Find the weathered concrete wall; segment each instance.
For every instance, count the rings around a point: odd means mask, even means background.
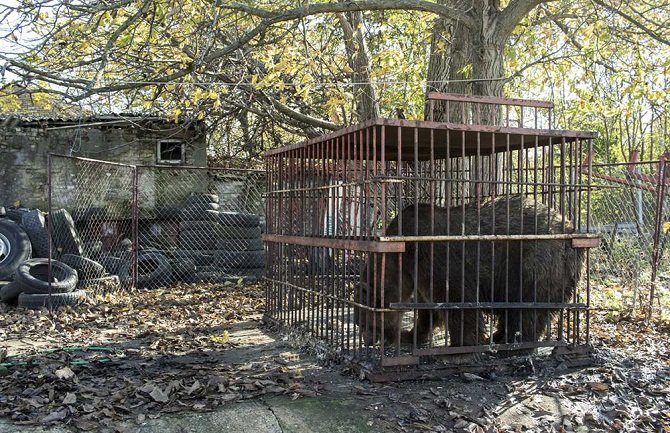
[[[204,135],[196,128],[186,129],[174,124],[153,122],[149,125],[88,126],[84,123],[81,128],[63,129],[50,129],[62,125],[38,124],[20,124],[16,126],[0,128],[0,205],[12,205],[18,202],[23,206],[47,209],[47,154],[53,153],[77,156],[134,165],[157,165],[157,143],[163,139],[181,139],[185,144],[185,165],[206,166],[206,144]],[[74,166],[59,160],[53,167],[53,197],[65,206],[70,202],[92,207],[99,203],[108,202],[109,198],[100,195],[117,194],[120,200],[126,198],[122,189],[127,188],[127,179],[109,179],[116,174],[115,170],[101,166],[101,171],[97,174],[94,166]],[[151,178],[146,178],[144,188],[159,194]],[[159,183],[169,188],[169,182]],[[85,189],[90,196],[82,196]]]

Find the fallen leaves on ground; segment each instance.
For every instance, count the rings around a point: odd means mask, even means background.
[[[0,416],[8,417],[18,424],[48,424],[66,422],[85,431],[93,431],[122,419],[140,420],[182,410],[208,410],[230,402],[269,394],[310,395],[315,392],[304,387],[299,373],[271,359],[257,362],[235,362],[227,355],[237,344],[231,340],[228,329],[261,312],[263,294],[258,287],[233,288],[213,286],[183,286],[160,290],[146,290],[104,296],[83,307],[58,310],[52,318],[47,312],[0,307],[0,341],[12,341],[18,344],[20,356],[4,356],[9,366],[7,375],[0,378]],[[24,342],[34,342],[37,347],[25,346]]]

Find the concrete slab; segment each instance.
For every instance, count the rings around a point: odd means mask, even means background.
[[[156,419],[147,418],[140,424],[133,421],[122,422],[110,429],[101,428],[98,432],[169,433],[351,433],[355,432],[368,433],[381,431],[373,427],[371,419],[354,401],[313,398],[305,398],[293,400],[287,397],[274,397],[270,399],[249,401],[231,404],[213,412],[186,412],[164,415]],[[0,433],[68,433],[72,431],[62,426],[47,427],[17,426],[5,419],[0,419]]]

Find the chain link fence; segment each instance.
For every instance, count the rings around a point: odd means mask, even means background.
[[[592,251],[591,260],[591,269],[594,282],[610,287],[619,288],[615,292],[625,308],[631,310],[649,305],[651,287],[659,280],[660,295],[667,291],[665,282],[670,276],[670,261],[662,259],[668,255],[668,225],[663,223],[670,221],[670,205],[667,198],[668,191],[661,183],[664,162],[653,161],[649,162],[592,165],[592,176],[594,187],[591,197],[592,221],[591,231],[601,235],[601,247]]]
[[[38,209],[10,208],[0,220],[0,280],[12,280],[7,289],[2,285],[1,301],[32,308],[77,304],[88,294],[131,288],[155,288],[180,283],[232,283],[256,281],[264,274],[265,254],[261,237],[265,219],[262,194],[265,187],[264,171],[254,170],[159,166],[134,166],[80,158],[50,155],[48,161],[48,213]]]
[[[176,281],[191,283],[206,282],[213,283],[247,281],[255,281],[263,275],[265,263],[265,254],[261,238],[264,208],[261,196],[265,185],[263,172],[251,170],[148,166],[138,168],[138,234],[138,287],[166,286]]]

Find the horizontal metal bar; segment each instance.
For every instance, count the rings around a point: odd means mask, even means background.
[[[395,312],[394,310],[387,308],[376,308],[339,297],[315,290],[309,289],[289,283],[288,282],[268,277],[263,277],[264,281],[287,287],[305,293],[314,295],[321,298],[325,298],[344,303],[353,307],[359,308],[367,312],[374,313],[386,312],[385,313]]]
[[[600,246],[601,238],[573,238],[572,241],[572,248],[596,248]]]
[[[344,249],[367,252],[390,253],[401,253],[405,251],[405,245],[403,241],[386,242],[382,242],[375,240],[358,240],[331,238],[326,238],[303,236],[293,236],[273,234],[263,234],[262,239],[267,242],[283,243],[306,246],[320,247],[340,249]]]
[[[596,239],[600,239],[600,235],[591,233],[574,233],[572,234],[535,234],[513,235],[439,235],[413,236],[409,235],[401,236],[383,236],[379,238],[379,242],[387,242],[391,243],[400,242],[445,242],[468,241],[525,241],[548,240]]]
[[[583,310],[588,309],[588,305],[583,303],[553,303],[531,302],[460,302],[432,303],[425,303],[397,302],[389,304],[389,308],[396,310],[458,310],[479,309],[483,310],[496,309],[554,309]]]
[[[515,98],[494,97],[490,96],[468,95],[450,93],[434,92],[429,92],[427,96],[427,100],[440,100],[460,102],[469,102],[496,105],[509,105],[530,107],[545,108],[549,109],[554,108],[554,104],[549,101],[534,100]]]
[[[492,352],[504,350],[512,350],[529,349],[541,347],[564,347],[569,344],[563,341],[553,340],[555,341],[543,341],[518,343],[496,344],[487,344],[475,346],[448,346],[429,348],[417,348],[412,351],[413,355],[418,356],[443,355],[488,352]],[[448,362],[448,359],[443,361]]]

